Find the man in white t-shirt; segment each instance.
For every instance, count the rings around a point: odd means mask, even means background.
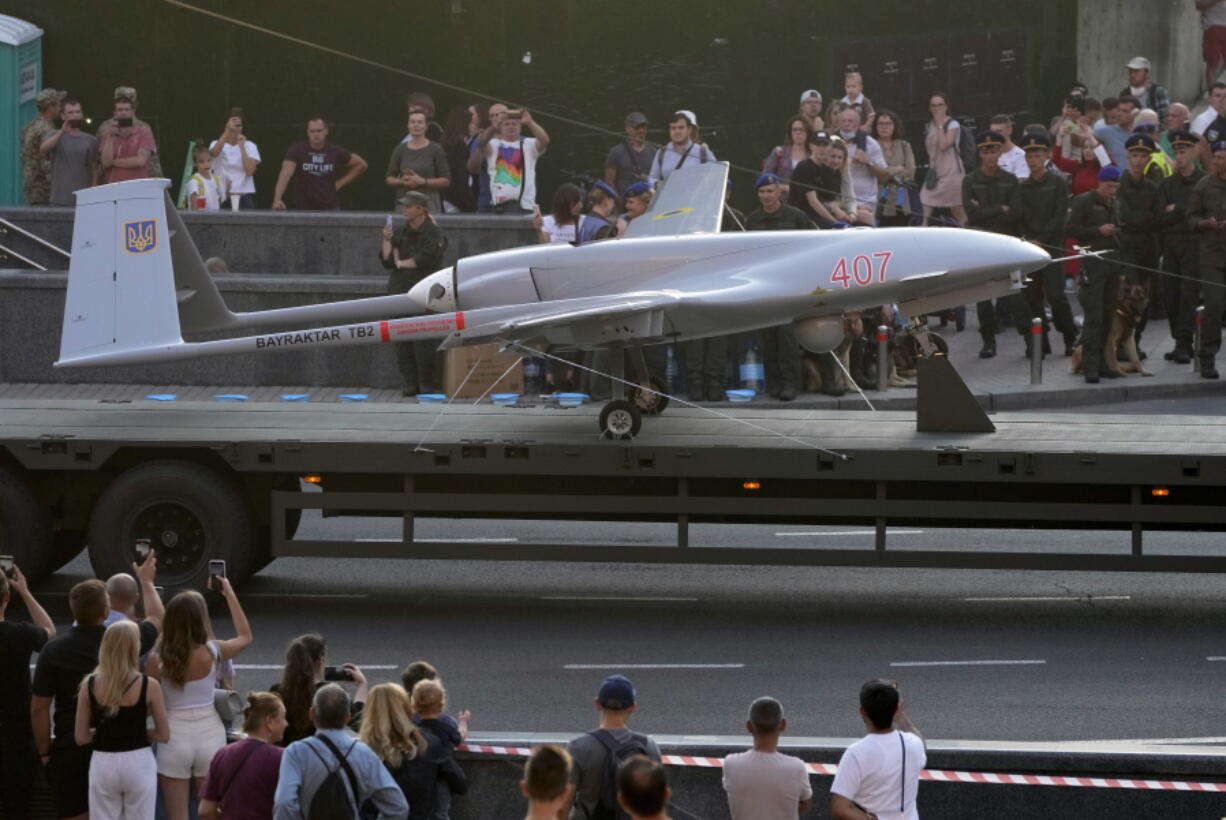
[[[847,144],[850,164],[849,176],[854,204],[853,222],[874,225],[878,197],[881,185],[889,176],[883,153],[879,143],[862,128],[862,119],[860,111],[852,107],[846,107],[836,116],[839,134]]]
[[[831,789],[831,817],[835,820],[919,820],[916,804],[919,774],[926,764],[926,748],[922,738],[905,713],[896,685],[882,680],[873,680],[861,687],[859,714],[870,733],[849,747],[841,758]]]
[[[1030,172],[1025,157],[1025,151],[1016,145],[1011,138],[1014,127],[1012,118],[1004,113],[991,117],[989,128],[1003,138],[1004,142],[998,162],[999,166],[1019,179],[1028,178]]]
[[[536,205],[536,183],[535,174],[537,158],[544,154],[550,141],[549,135],[531,116],[527,110],[507,110],[498,124],[492,124],[479,135],[477,148],[467,160],[467,170],[473,174],[479,173],[484,160],[489,180],[492,210],[497,213],[522,214],[532,213]],[[522,138],[522,130],[526,126],[533,136]]]
[[[253,178],[261,159],[257,145],[243,134],[244,124],[241,116],[230,116],[219,138],[210,144],[209,151],[214,158],[213,170],[228,183],[229,196],[239,196],[239,209],[255,209],[255,186]]]
[[[667,180],[673,171],[683,168],[716,161],[715,155],[706,145],[701,142],[696,115],[690,110],[677,110],[669,121],[669,142],[657,150],[652,162],[649,174],[649,182],[654,187]]]
[[[786,730],[787,723],[780,703],[772,697],[760,697],[750,705],[746,726],[753,738],[753,750],[731,754],[725,758],[723,770],[723,786],[727,794],[732,820],[792,820],[812,808],[812,790],[806,765],[801,759],[778,752],[779,735]]]

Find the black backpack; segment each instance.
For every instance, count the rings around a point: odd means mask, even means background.
[[[960,123],[959,134],[957,145],[958,156],[965,174],[969,174],[979,167],[978,151],[974,131],[965,123]]]
[[[357,744],[356,740],[343,755],[329,739],[321,734],[313,736],[325,744],[339,763],[338,767],[330,770],[311,799],[306,815],[307,820],[352,820],[355,816],[355,801],[361,798],[356,778],[346,759],[348,755]],[[304,741],[327,767],[328,763],[309,740]],[[349,783],[348,790],[341,774],[342,768]]]
[[[621,807],[617,800],[617,775],[622,763],[630,757],[648,754],[648,736],[634,733],[623,743],[618,743],[610,731],[601,729],[587,733],[605,746],[606,753],[599,800],[593,812],[590,816],[590,820],[629,820],[629,816]]]

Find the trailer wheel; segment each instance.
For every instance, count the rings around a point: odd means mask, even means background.
[[[136,538],[149,538],[158,557],[157,581],[164,586],[205,589],[209,559],[225,559],[228,578],[237,585],[251,573],[253,529],[249,507],[233,483],[213,469],[193,463],[167,460],[145,463],[126,471],[108,486],[96,504],[89,528],[89,555],[95,574],[103,579],[117,572],[131,572]]]
[[[37,582],[52,571],[51,540],[51,527],[48,513],[24,481],[6,469],[0,467],[0,554],[12,555],[15,562],[30,582]]]

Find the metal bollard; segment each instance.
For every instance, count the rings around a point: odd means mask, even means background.
[[[1031,320],[1030,333],[1031,344],[1030,349],[1031,356],[1030,367],[1030,384],[1035,385],[1042,384],[1042,367],[1043,355],[1042,351],[1043,325],[1043,318],[1036,317]]]
[[[1203,321],[1205,309],[1204,306],[1197,306],[1193,322],[1194,331],[1193,338],[1193,342],[1192,369],[1194,374],[1199,374],[1200,370],[1200,358],[1202,342],[1202,335]]]
[[[880,393],[887,390],[889,373],[888,326],[882,325],[877,328],[876,336],[877,344],[877,388]]]

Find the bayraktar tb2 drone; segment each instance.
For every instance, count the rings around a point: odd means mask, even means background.
[[[969,302],[1002,296],[1022,286],[1025,276],[1052,262],[1045,250],[1012,237],[968,230],[937,228],[853,229],[834,231],[720,232],[728,166],[714,162],[673,173],[649,211],[632,222],[626,238],[583,245],[535,245],[468,257],[430,275],[403,294],[237,314],[227,308],[167,193],[168,179],[148,179],[109,184],[78,192],[59,367],[144,364],[204,356],[438,339],[442,348],[493,342],[518,350],[610,349],[614,397],[599,417],[602,432],[627,439],[640,429],[642,411],[659,412],[667,400],[648,376],[641,347],[793,324],[801,346],[819,355],[834,350],[844,338],[844,313],[892,303],[910,317]],[[994,429],[959,377],[916,325],[922,351],[918,396],[920,430],[990,431]],[[295,330],[185,343],[183,335],[257,328],[287,327]],[[628,357],[633,369],[628,402],[624,369]]]

